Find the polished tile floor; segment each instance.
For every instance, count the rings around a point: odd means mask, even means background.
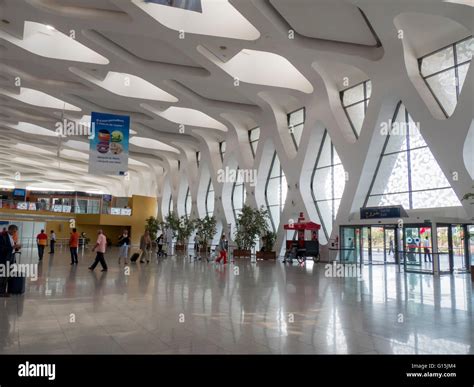
[[[365,267],[361,279],[327,277],[324,264],[307,263],[305,267],[272,262],[251,263],[243,259],[223,268],[201,261],[195,262],[183,257],[174,257],[148,264],[131,264],[128,271],[116,261],[116,250],[107,253],[109,271],[101,274],[99,266],[93,274],[86,269],[92,260],[92,253],[81,256],[78,267],[70,267],[68,254],[64,251],[46,259],[40,264],[38,281],[27,280],[27,294],[0,300],[0,353],[71,354],[214,354],[218,353],[243,354],[457,354],[474,353],[473,286],[468,275],[444,276],[438,279],[428,275],[399,273],[394,265]],[[23,256],[23,263],[37,261],[35,251]]]

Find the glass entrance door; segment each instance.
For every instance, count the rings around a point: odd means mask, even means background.
[[[439,272],[450,272],[451,270],[450,260],[449,239],[449,230],[448,226],[437,226],[437,236],[439,263]]]
[[[468,246],[465,239],[468,230],[466,225],[451,225],[452,241],[452,250],[451,248],[453,259],[452,258],[453,266],[452,270],[458,272],[463,272],[468,271],[468,251],[467,253]]]
[[[472,249],[472,242],[470,242],[469,231],[470,229],[472,233],[473,226],[449,224],[451,225],[441,225],[437,227],[439,260],[439,269],[441,273],[464,272],[469,271],[470,249]]]
[[[387,263],[396,264],[400,262],[399,256],[403,250],[403,229],[395,225],[359,226],[341,226],[341,245],[340,260],[343,262],[358,262],[365,264],[383,264]]]
[[[371,237],[371,228],[370,226],[368,227],[364,226],[356,230],[356,234],[359,233],[360,237],[360,247],[361,261],[366,264],[368,264],[372,263]]]
[[[397,262],[396,258],[395,249],[397,245],[397,243],[395,233],[396,229],[395,228],[391,228],[385,227],[384,230],[384,248],[385,262],[390,263],[395,263]]]
[[[359,229],[355,227],[341,226],[341,242],[340,261],[343,263],[358,263],[360,256],[360,244]]]
[[[467,228],[468,233],[467,234],[466,238],[468,238],[468,243],[467,241],[468,249],[468,255],[467,260],[469,269],[471,265],[474,265],[474,225],[468,225]]]
[[[377,264],[384,264],[386,261],[386,254],[385,239],[384,226],[371,226],[370,233],[370,248],[372,263]]]
[[[427,227],[422,225],[418,226],[417,225],[411,226],[405,226],[403,230],[404,237],[403,238],[403,260],[406,271],[415,272],[433,273],[433,261],[431,239],[431,227]]]
[[[419,235],[419,231],[418,227],[406,227],[404,230],[404,249],[403,247],[404,255],[404,262],[406,266],[421,266],[421,262],[420,245],[421,240]]]

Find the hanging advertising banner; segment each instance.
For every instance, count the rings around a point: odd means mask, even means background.
[[[91,112],[91,129],[92,133],[90,141],[89,168],[89,173],[97,175],[115,175],[124,176],[128,170],[129,142],[130,116],[117,115],[104,113]]]

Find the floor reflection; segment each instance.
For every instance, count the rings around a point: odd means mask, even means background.
[[[472,285],[469,275],[435,276],[400,272],[395,264],[362,267],[362,278],[326,278],[324,264],[307,263],[305,267],[271,262],[252,263],[246,260],[238,260],[235,264],[224,267],[182,257],[174,257],[145,264],[138,263],[120,267],[115,258],[117,251],[108,252],[109,272],[90,272],[86,269],[94,257],[89,253],[81,256],[79,266],[70,266],[68,253],[63,251],[45,259],[38,267],[38,280],[27,282],[27,294],[0,300],[0,353],[362,353],[474,353],[473,342],[474,337]],[[37,263],[33,251],[26,255],[25,262]]]

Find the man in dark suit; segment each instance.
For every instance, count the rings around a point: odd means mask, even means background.
[[[15,225],[10,225],[7,231],[0,234],[0,264],[6,266],[8,261],[12,262],[14,250],[19,246],[16,246],[14,241],[13,236],[18,230],[18,227]],[[7,297],[10,295],[7,293],[8,273],[5,269],[0,278],[0,297]]]

